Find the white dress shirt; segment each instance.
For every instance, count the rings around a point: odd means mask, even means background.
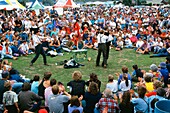
[[[41,44],[41,41],[39,37],[40,36],[34,35],[32,36],[35,48],[40,42]]]

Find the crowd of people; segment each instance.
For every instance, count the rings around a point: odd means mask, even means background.
[[[152,7],[129,7],[117,8],[100,5],[95,7],[84,6],[78,9],[67,9],[61,17],[55,9],[49,10],[48,9],[40,10],[40,14],[36,15],[35,11],[25,10],[15,10],[8,14],[0,13],[0,35],[1,39],[0,48],[1,61],[0,92],[0,108],[1,112],[10,113],[29,113],[33,112],[46,113],[96,113],[132,113],[136,112],[141,113],[154,113],[154,106],[157,101],[170,99],[170,81],[169,77],[170,67],[170,8]],[[102,65],[105,69],[108,65],[107,60],[109,57],[109,50],[114,48],[116,51],[120,51],[126,48],[134,49],[137,53],[145,54],[154,53],[149,56],[152,57],[156,57],[167,56],[167,61],[160,63],[160,67],[154,64],[150,65],[150,71],[141,70],[137,65],[133,65],[134,70],[132,74],[129,73],[127,67],[122,67],[122,74],[117,74],[118,78],[117,81],[113,75],[108,75],[108,82],[103,93],[100,91],[101,83],[95,72],[90,74],[90,81],[84,81],[81,72],[75,71],[72,75],[73,80],[67,83],[70,90],[68,93],[65,89],[64,84],[51,77],[52,72],[45,72],[42,81],[39,76],[36,74],[32,80],[26,78],[20,74],[17,70],[12,67],[12,63],[9,63],[5,58],[16,59],[20,56],[27,56],[35,53],[36,55],[29,65],[33,67],[33,64],[39,56],[41,54],[44,60],[44,65],[48,66],[47,62],[46,55],[57,55],[64,56],[63,52],[71,52],[72,50],[91,49],[98,50],[98,53],[96,61],[96,66],[100,66],[100,57],[103,52],[103,61]]]

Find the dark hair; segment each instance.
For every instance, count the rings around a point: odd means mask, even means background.
[[[164,88],[160,87],[157,89],[157,95],[163,97],[165,96],[166,92]]]
[[[134,65],[132,66],[134,70],[137,70],[138,68],[138,66],[136,65]]]
[[[155,107],[155,103],[160,100],[156,98],[154,98],[151,102],[151,108],[154,109]]]
[[[51,72],[45,72],[44,74],[44,78],[45,80],[49,80],[52,74]]]
[[[89,92],[94,95],[97,95],[98,91],[99,91],[98,86],[98,84],[94,82],[91,82],[89,85]]]
[[[98,78],[96,74],[95,73],[91,73],[90,76],[90,81],[92,81],[97,82],[98,80]]]
[[[36,74],[33,79],[33,81],[39,81],[40,78],[39,75]]]
[[[145,87],[139,86],[138,88],[138,92],[139,98],[144,98],[147,90],[146,89]]]
[[[59,93],[59,89],[58,85],[53,85],[52,88],[52,92],[55,96],[56,95]]]
[[[126,67],[122,67],[122,72],[124,73],[128,73],[128,68]]]
[[[123,93],[122,100],[122,104],[123,104],[128,107],[129,105],[130,107],[130,100],[131,96],[130,98],[130,93],[131,92],[127,91]]]
[[[81,112],[77,109],[76,109],[71,112],[73,113],[79,113]]]
[[[128,78],[127,76],[129,76],[125,73],[124,72],[123,77],[125,81],[126,87],[130,86],[129,85]]]
[[[73,107],[74,106],[79,107],[80,106],[80,102],[78,98],[78,96],[73,96],[72,98],[71,96],[70,103],[71,105],[69,106]]]
[[[27,91],[31,89],[31,85],[27,82],[25,82],[22,86],[22,91]]]
[[[51,79],[50,82],[50,86],[56,85],[57,82],[56,79]]]
[[[145,76],[144,80],[147,82],[151,82],[152,80],[151,76],[147,75],[148,76]]]

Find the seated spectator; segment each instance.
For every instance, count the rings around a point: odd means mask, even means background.
[[[17,104],[18,100],[18,98],[16,93],[12,91],[12,87],[10,82],[6,82],[4,85],[4,86],[6,90],[6,91],[3,95],[3,99],[4,111],[7,111],[9,113],[18,113],[20,110],[18,106],[18,102]]]
[[[84,100],[86,101],[86,105],[84,109],[84,112],[87,113],[94,113],[95,104],[98,103],[98,102],[102,96],[102,95],[99,91],[97,83],[93,82],[90,82],[89,87],[87,92],[85,92]]]
[[[143,54],[149,54],[149,47],[146,39],[144,39],[143,42],[142,46],[137,49],[136,52]]]
[[[24,83],[22,87],[22,91],[20,92],[18,96],[19,102],[20,112],[23,112],[25,110],[32,111],[30,112],[35,112],[39,108],[41,104],[41,99],[42,101],[43,97],[39,96],[34,93],[30,91],[31,87],[29,83]],[[38,103],[35,103],[36,102]]]
[[[45,72],[44,75],[43,79],[41,80],[39,85],[38,88],[38,95],[44,97],[45,89],[46,88],[50,86],[50,78],[52,74],[51,72]]]
[[[144,42],[143,41],[141,37],[140,37],[136,44],[136,50],[142,46]]]
[[[0,87],[1,85],[0,92],[0,105],[3,106],[3,95],[5,91],[5,89],[4,85],[8,80],[9,76],[9,72],[7,71],[3,71],[2,74],[2,79],[0,79]],[[1,110],[0,109],[0,111],[1,111]]]
[[[53,39],[52,41],[51,39],[50,47],[52,50],[58,52],[56,53],[61,53],[61,49],[60,42],[54,34]]]
[[[160,65],[160,70],[159,71],[161,72],[162,76],[161,77],[161,81],[163,81],[164,85],[164,87],[167,87],[168,77],[169,79],[169,73],[167,68],[166,67],[166,63],[165,62],[161,62]]]
[[[6,42],[5,47],[3,47],[1,56],[2,60],[4,58],[8,58],[16,60],[17,58],[18,57],[14,57],[12,54],[12,52],[11,47],[10,49],[8,42],[7,44]]]
[[[123,74],[120,74],[118,79],[118,83],[119,85],[121,81],[122,81],[124,72],[126,75],[127,73],[128,79],[129,80],[131,81],[131,76],[128,72],[128,68],[124,66],[123,68],[122,66],[122,72]]]
[[[51,96],[52,92],[52,86],[56,85],[57,82],[56,79],[51,79],[50,82],[50,86],[45,89],[45,94],[44,92],[45,96],[45,106],[48,107],[48,98],[50,94]]]
[[[149,97],[152,96],[156,95],[158,93],[156,93],[158,88],[161,87],[162,87],[162,83],[160,81],[156,80],[153,82],[153,88],[154,90],[153,91],[146,94],[145,96]]]
[[[97,105],[98,110],[99,108],[100,113],[101,113],[105,110],[103,109],[106,109],[106,107],[108,107],[107,110],[107,113],[114,113],[118,112],[118,110],[117,97],[114,93],[114,98],[112,92],[110,89],[105,89],[103,95],[104,95],[99,101]]]
[[[168,86],[166,90],[166,95],[165,96],[169,101],[170,99],[170,77],[168,80],[167,86]]]
[[[88,36],[86,40],[85,41],[85,48],[90,49],[93,47],[92,41],[89,36]]]
[[[120,113],[134,113],[134,106],[132,102],[130,101],[132,97],[131,96],[130,92],[128,91],[127,91],[123,93],[123,97],[121,93],[119,94],[120,104],[119,105]]]
[[[132,48],[133,46],[131,41],[127,35],[124,41],[125,42],[124,47],[127,48]]]
[[[160,38],[159,37],[156,43],[155,41],[154,50],[154,54],[159,53],[159,52],[163,47],[163,43],[162,43]]]
[[[150,56],[150,58],[157,57],[163,57],[170,56],[170,46],[168,49],[164,48],[161,48],[157,54],[154,54]]]
[[[31,37],[29,44],[29,53],[31,53],[35,52],[35,47],[33,41],[33,39]]]
[[[144,71],[137,67],[139,66],[136,65],[134,65],[132,66],[134,70],[132,74],[132,81],[135,82],[139,82],[140,79],[144,77],[143,76]],[[143,72],[142,73],[142,71],[143,71]]]
[[[101,83],[100,79],[99,81],[97,75],[95,73],[91,73],[90,76],[90,80],[89,80],[85,83],[88,87],[90,83],[93,82],[97,83],[98,84],[98,88],[100,92]]]
[[[18,47],[18,42],[16,41],[14,41],[14,43],[10,48],[12,49],[12,53],[14,57],[15,55],[17,57],[21,55],[24,55],[24,52],[20,50],[19,45]]]
[[[85,45],[82,39],[83,38],[79,38],[76,45],[77,50],[82,49],[86,48],[85,47]]]
[[[123,77],[122,81],[121,81],[119,86],[121,91],[123,92],[128,91],[130,90],[131,86],[131,82],[132,81],[128,80],[128,76],[125,72],[123,75]]]
[[[31,79],[31,91],[38,95],[38,90],[39,82],[40,78],[39,75],[35,75],[33,79],[32,81]]]
[[[23,54],[25,56],[27,56],[29,52],[29,48],[27,43],[25,39],[22,44],[21,44],[19,48],[20,48],[20,52],[21,50]]]
[[[149,100],[149,105],[150,109],[149,107],[150,112],[153,112],[153,109],[151,108],[151,104],[154,99],[159,99],[156,101],[165,100],[166,100],[164,97],[166,93],[166,92],[163,88],[159,87],[156,92],[157,92],[157,95],[151,96],[150,96],[148,100]]]
[[[74,97],[71,97],[70,101],[70,105],[68,105],[68,110],[69,112],[67,113],[72,113],[75,109],[79,110],[80,113],[83,113],[83,107],[81,105],[81,100],[83,97],[78,98],[77,96],[72,96]]]
[[[146,75],[151,75],[149,76],[153,77],[154,81],[155,79],[160,80],[161,80],[161,76],[162,76],[161,72],[159,71],[157,66],[154,64],[152,64],[151,66],[150,64],[151,74],[147,73],[149,74],[146,73]]]
[[[118,90],[118,81],[116,80],[114,80],[114,76],[113,75],[109,75],[108,78],[108,83],[106,84],[106,88],[110,89],[112,92],[112,93],[116,93]]]
[[[148,75],[147,74],[144,78],[145,82],[145,86],[147,91],[147,93],[151,92],[155,89],[153,87],[152,77]]]
[[[136,36],[135,35],[137,34],[133,33],[132,32],[132,37],[130,37],[130,39],[133,45],[136,45],[137,41],[138,41]]]
[[[80,97],[82,94],[84,97],[85,89],[85,82],[86,81],[82,80],[82,75],[80,71],[74,71],[73,75],[72,73],[72,77],[73,81],[72,79],[71,81],[67,83],[67,87],[68,85],[71,89],[70,88],[71,92],[70,92],[73,97],[73,95],[76,96]]]
[[[65,88],[61,90],[62,89],[59,89],[58,85],[54,85],[52,88],[52,92],[53,94],[49,96],[48,101],[48,105],[50,112],[51,113],[63,113],[64,109],[64,107],[63,103],[67,102],[71,99],[71,95],[65,91]],[[60,95],[60,92],[63,92],[64,95]]]
[[[116,44],[117,42],[117,45],[115,49],[117,51],[119,51],[123,49],[123,42],[120,36],[119,39],[118,37]]]
[[[137,94],[138,92],[139,97],[135,98],[132,98],[131,102],[132,102],[135,108],[135,111],[138,112],[143,113],[147,113],[149,108],[148,106],[149,102],[148,104],[148,99],[149,98],[145,97],[146,90],[147,92],[146,88],[145,88],[141,86],[139,86],[138,89]]]
[[[73,43],[72,39],[69,38],[65,45],[63,46],[63,50],[67,52],[69,52],[77,47],[74,46],[74,41]]]

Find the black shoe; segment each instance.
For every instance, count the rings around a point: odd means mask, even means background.
[[[48,64],[44,64],[46,66],[50,66]]]
[[[33,63],[30,63],[30,66],[33,66]]]

